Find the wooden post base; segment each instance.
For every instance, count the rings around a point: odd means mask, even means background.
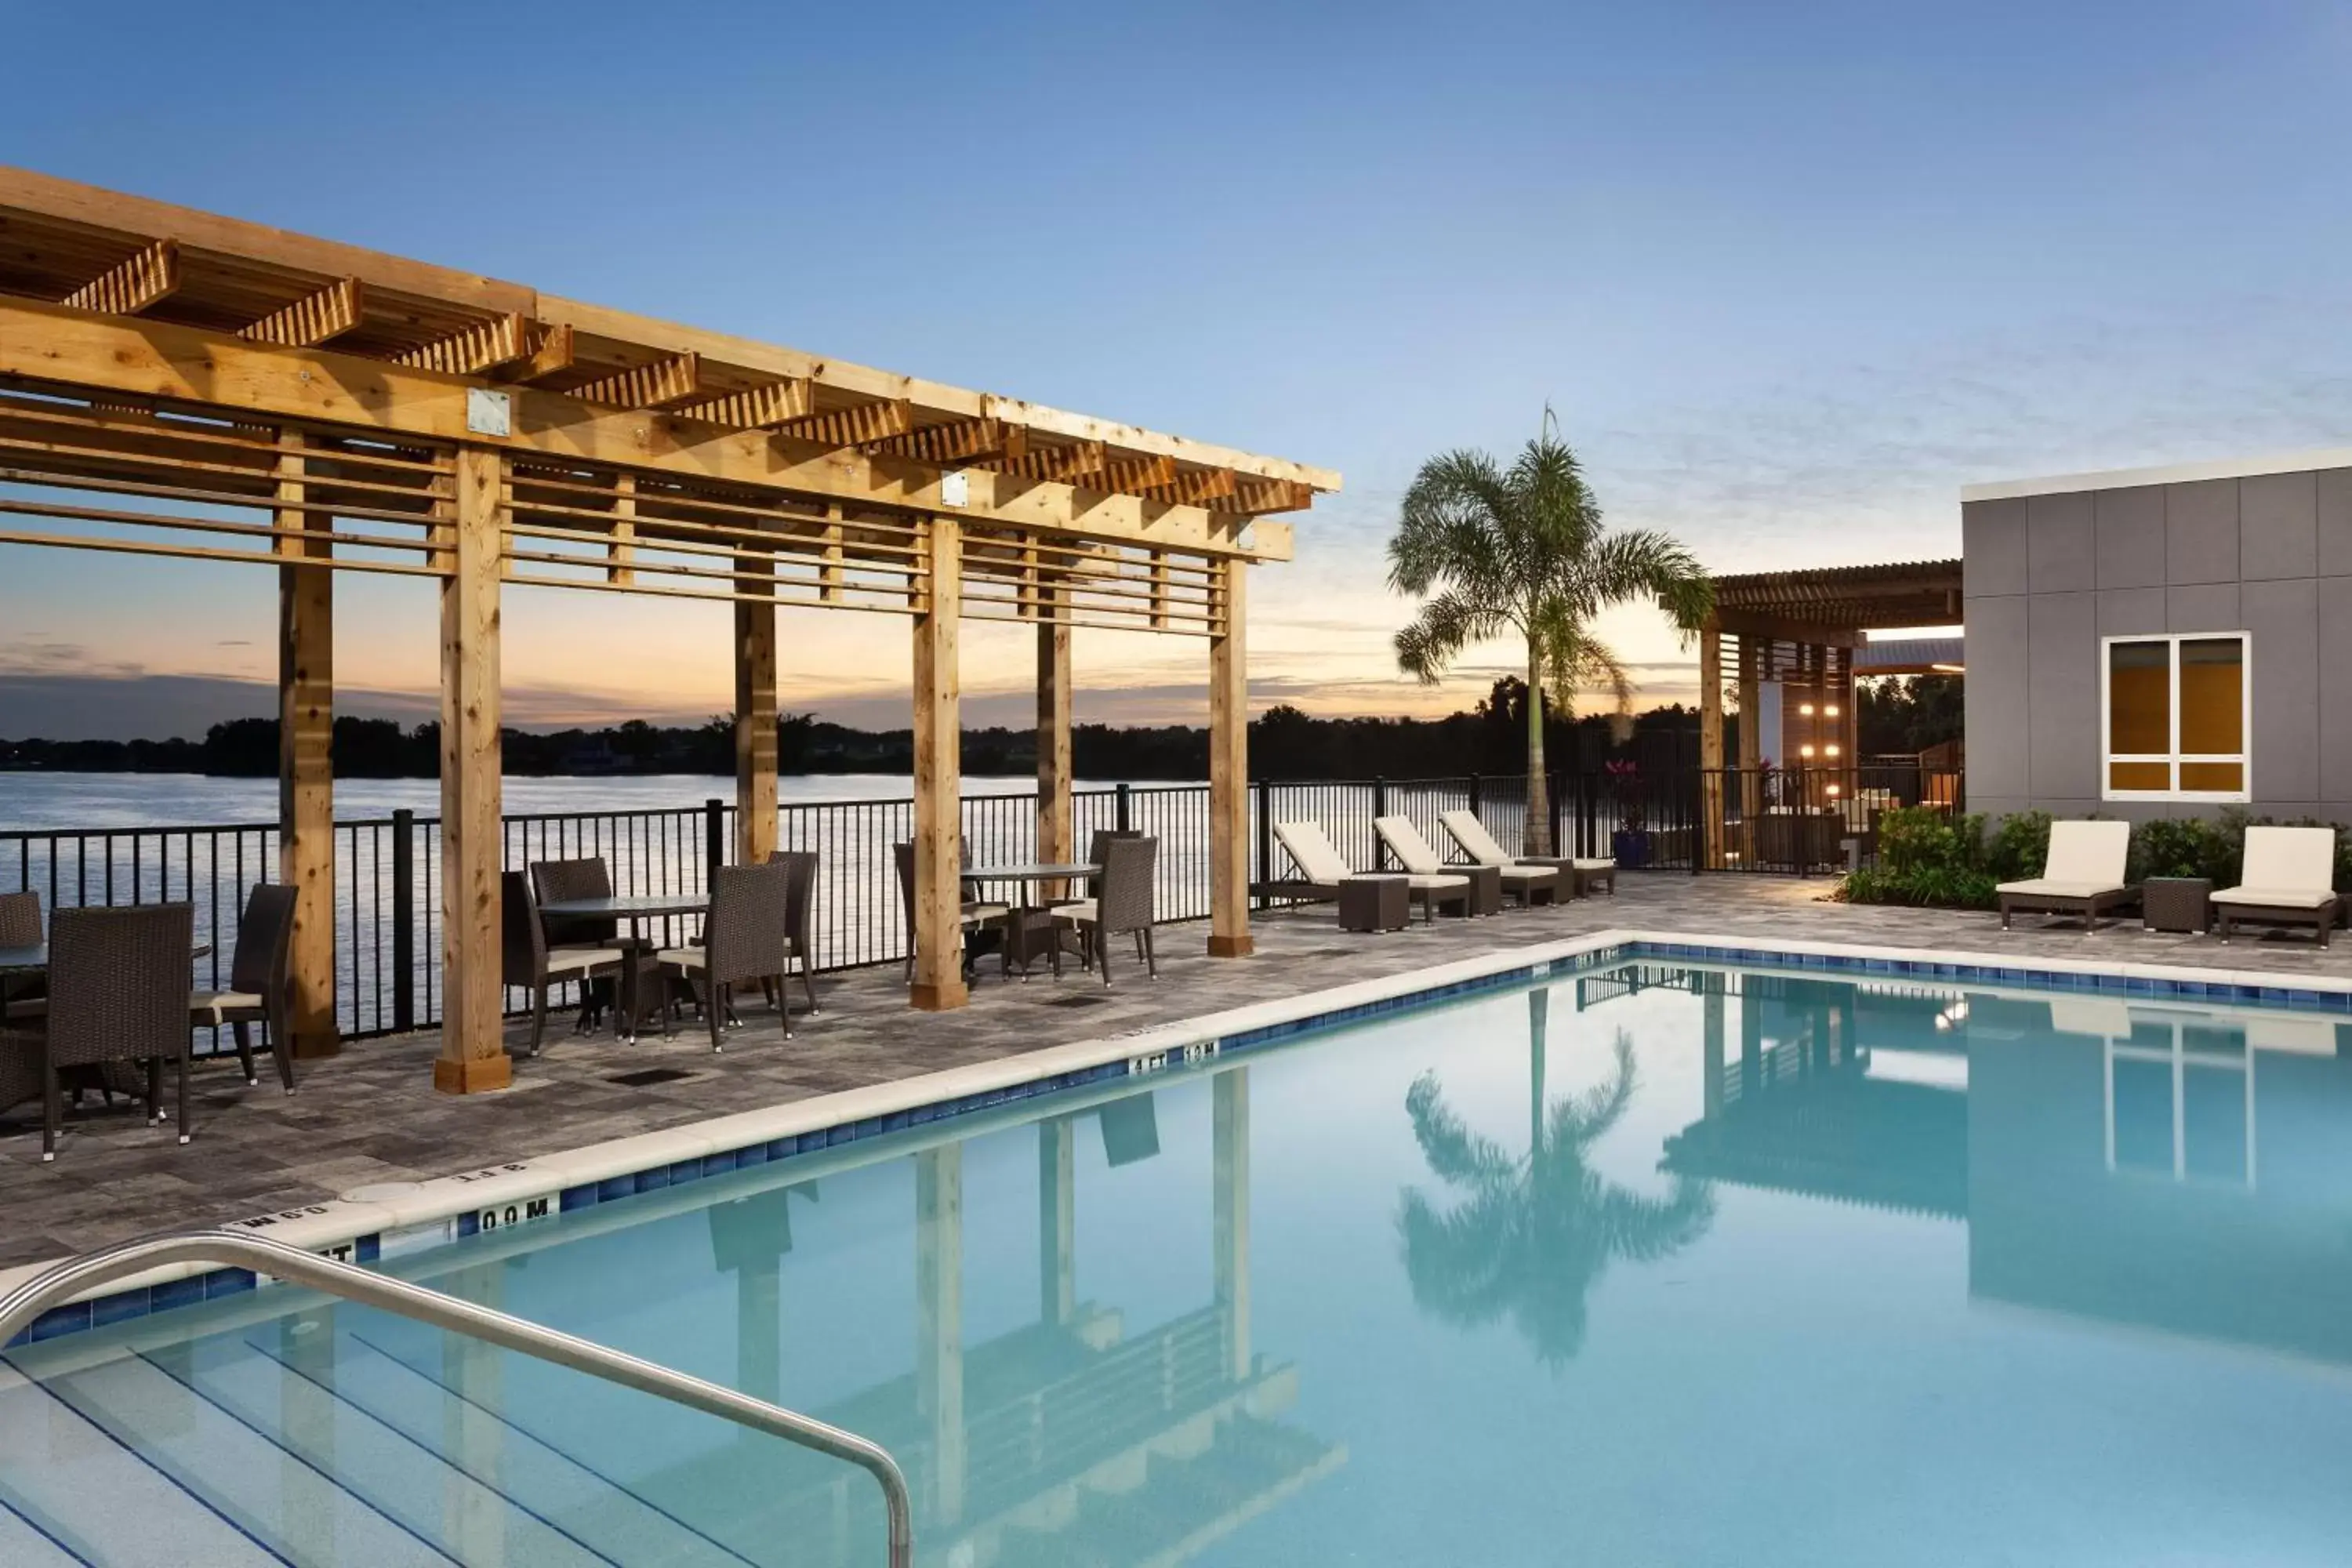
[[[342,1042],[339,1035],[333,1033],[306,1034],[296,1032],[291,1039],[292,1054],[297,1060],[319,1060],[339,1057],[342,1050]]]
[[[1245,932],[1235,936],[1211,935],[1208,940],[1208,954],[1214,958],[1238,958],[1251,956],[1255,950],[1253,938]]]
[[[945,1011],[960,1008],[967,1005],[969,997],[968,989],[961,980],[932,985],[918,983],[910,986],[910,1004],[916,1010],[931,1011]]]
[[[445,1058],[436,1058],[434,1065],[434,1086],[440,1093],[467,1094],[491,1091],[507,1088],[511,1082],[511,1058],[502,1052],[495,1056],[455,1060]]]

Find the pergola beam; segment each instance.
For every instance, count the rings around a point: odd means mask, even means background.
[[[554,324],[539,333],[527,356],[520,363],[496,368],[496,379],[505,383],[528,385],[538,383],[572,369],[575,360],[576,345],[574,330],[567,324]]]
[[[152,244],[66,297],[62,302],[69,307],[110,314],[136,315],[170,296],[180,287],[181,276],[177,242],[165,237]]]
[[[356,277],[344,277],[240,330],[238,336],[249,342],[297,349],[316,347],[357,328],[363,316],[363,286]]]
[[[907,399],[894,399],[820,414],[812,414],[768,426],[772,434],[811,444],[826,450],[873,446],[890,437],[904,435],[912,429],[912,406]]]
[[[569,397],[538,389],[511,390],[511,435],[502,444],[520,458],[611,463],[875,509],[956,516],[988,524],[1204,554],[1286,561],[1292,542],[1288,524],[1257,521],[1246,550],[1238,542],[1244,519],[1166,502],[971,469],[961,502],[948,501],[939,468],[905,459],[793,446],[791,433],[737,432],[636,411],[595,412]],[[310,420],[438,441],[479,440],[467,427],[467,389],[447,378],[326,351],[287,351],[245,342],[234,336],[152,321],[131,324],[28,300],[0,298],[0,375],[108,393],[234,408],[265,417]],[[1151,458],[1134,466],[1172,466],[1172,458]]]
[[[477,376],[530,355],[530,322],[520,312],[511,312],[469,327],[403,354],[394,362],[407,368],[429,370],[446,374]]]
[[[761,386],[677,408],[674,415],[743,429],[775,428],[806,417],[814,411],[814,384],[806,378],[786,378]]]
[[[570,390],[569,395],[583,400],[629,409],[664,408],[694,401],[701,396],[698,356],[688,353],[628,370]]]
[[[1016,462],[1026,453],[1026,429],[992,418],[978,418],[950,424],[926,426],[866,445],[868,453],[900,456],[929,463],[950,465],[999,458]]]

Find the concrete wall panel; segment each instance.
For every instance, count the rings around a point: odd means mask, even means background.
[[[2103,590],[2098,595],[2098,635],[2103,637],[2143,634],[2160,634],[2168,630],[2167,590],[2160,587]]]
[[[2164,491],[2158,487],[2133,487],[2094,492],[2096,546],[2097,586],[2104,588],[2158,586],[2166,581],[2166,532]]]
[[[2029,586],[2026,534],[2026,501],[2020,500],[1963,503],[1962,517],[1964,573],[1963,590],[1966,596],[2024,594]]]
[[[2030,670],[2028,701],[2031,792],[2036,799],[2095,799],[2099,792],[2099,692],[2097,650],[2097,595],[2089,592],[2031,595],[2029,616]]]
[[[2093,493],[2082,492],[2027,498],[2028,588],[2033,594],[2087,590],[2096,587],[2096,548]]]
[[[2319,677],[2318,580],[2308,576],[2298,579],[2246,583],[2241,589],[2242,614],[2251,631],[2252,682],[2252,786],[2257,802],[2315,802],[2320,795]]]
[[[2321,578],[2316,586],[2317,655],[2320,684],[2317,721],[2322,796],[2330,799],[2352,799],[2352,576]],[[2256,668],[2258,684],[2263,678],[2259,657]],[[2264,701],[2259,689],[2256,698],[2258,710]]]
[[[2317,475],[2308,473],[2255,476],[2240,480],[2240,532],[2241,576],[2247,581],[2311,578],[2317,573]]]
[[[1968,670],[1965,685],[1966,725],[1966,781],[1970,795],[2027,797],[2031,792],[2027,725],[2019,721],[2027,713],[2030,679],[2028,601],[2023,595],[1971,598],[1967,601]]]
[[[2352,575],[2352,469],[2330,469],[2315,475],[2315,503],[2317,514],[2318,571],[2322,575]]]
[[[2165,486],[2168,582],[2174,584],[2234,583],[2240,576],[2239,514],[2239,480],[2222,479]]]
[[[2245,630],[2240,609],[2240,585],[2233,582],[2168,589],[2168,630],[2177,633]]]

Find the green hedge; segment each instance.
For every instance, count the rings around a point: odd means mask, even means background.
[[[1981,815],[1952,816],[1931,808],[1888,809],[1880,818],[1878,865],[1849,873],[1839,895],[1850,902],[1985,909],[1997,907],[1996,884],[2041,876],[2045,863],[2052,816],[2043,812],[2012,813],[1988,835]],[[2158,818],[2133,826],[2126,878],[2135,883],[2152,876],[2204,877],[2220,889],[2239,883],[2246,826],[2273,823],[2229,807],[2213,817]],[[2304,818],[2286,825],[2333,826],[2337,831],[2335,886],[2339,892],[2352,893],[2352,837],[2336,825]]]

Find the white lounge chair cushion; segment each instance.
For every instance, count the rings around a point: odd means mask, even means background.
[[[1615,869],[1614,858],[1578,858],[1571,860],[1572,868],[1580,872],[1591,872]]]
[[[1390,814],[1374,818],[1374,830],[1407,872],[1421,875],[1441,874],[1444,862],[1409,818]]]
[[[2102,891],[2125,887],[2130,826],[2124,821],[2071,819],[2053,822],[2044,871],[2036,891],[2055,892],[2057,885],[2088,886],[2090,891]]]
[[[14,1000],[0,1007],[0,1017],[14,1018],[24,1018],[46,1016],[49,1008],[46,996]]]
[[[263,1014],[266,1010],[266,1001],[260,994],[231,991],[197,991],[191,995],[191,1017],[215,1024],[227,1020],[226,1016],[233,1013]],[[33,1003],[12,1004],[9,1010],[13,1015]],[[36,999],[41,1012],[46,1013],[46,1000]]]
[[[609,965],[619,965],[625,955],[617,949],[594,947],[560,946],[551,948],[547,954],[547,968],[551,978],[577,973]]]
[[[2333,828],[2252,826],[2246,829],[2241,889],[2294,889],[2302,894],[2319,894],[2332,891],[2336,836]],[[2239,899],[2232,901],[2285,903],[2294,901],[2273,898]]]
[[[1465,809],[1454,809],[1440,813],[1440,821],[1459,846],[1476,864],[1507,868],[1512,864],[1513,857],[1497,843],[1475,814]]]
[[[2059,879],[2047,877],[1996,885],[1996,893],[2001,895],[2074,899],[2093,898],[2123,891],[2125,884]]]
[[[1470,879],[1458,875],[1429,874],[1406,874],[1409,889],[1417,891],[1430,891],[1457,889],[1468,887]]]
[[[1553,868],[1540,867],[1507,865],[1495,868],[1499,873],[1501,881],[1506,885],[1532,885],[1549,879],[1556,879],[1557,872]]]
[[[2332,889],[2315,889],[2308,888],[2258,887],[2251,885],[2242,885],[2213,893],[2212,902],[2244,906],[2319,910],[2336,897]]]
[[[1276,822],[1272,831],[1307,881],[1318,884],[1330,884],[1345,880],[1354,874],[1318,824],[1311,821]]]

